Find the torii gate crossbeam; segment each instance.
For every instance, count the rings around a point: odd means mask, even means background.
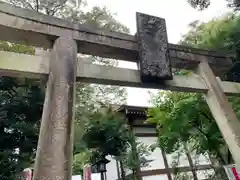
[[[48,77],[47,91],[45,99],[41,128],[36,160],[34,180],[69,180],[71,176],[72,136],[73,112],[75,85],[75,80],[83,82],[150,88],[164,89],[176,91],[191,92],[203,92],[207,102],[237,165],[240,166],[240,130],[240,124],[232,108],[227,100],[226,94],[239,94],[240,83],[222,81],[215,77],[221,75],[232,67],[231,57],[218,52],[189,48],[177,45],[169,44],[167,41],[166,29],[164,20],[159,18],[141,14],[137,14],[138,32],[137,36],[133,36],[115,32],[111,32],[100,29],[92,29],[88,26],[76,24],[63,20],[12,6],[6,3],[0,2],[0,39],[40,47],[49,48],[53,47],[53,51],[43,54],[33,56],[8,52],[0,52],[1,59],[0,64],[0,72],[2,76],[17,76],[35,78]],[[134,70],[90,64],[87,64],[82,61],[77,61],[77,52],[86,54],[135,62],[140,63],[140,70]],[[170,65],[172,68],[196,70],[195,73],[188,76],[172,76]],[[149,75],[148,69],[151,71],[150,76],[161,80],[162,81],[148,82],[142,75]],[[156,68],[153,72],[150,67]],[[157,42],[160,37],[161,41]]]

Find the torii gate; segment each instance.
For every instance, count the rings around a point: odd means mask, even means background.
[[[231,57],[221,53],[185,47],[168,43],[166,29],[165,20],[163,19],[139,13],[137,13],[137,26],[138,32],[136,37],[130,35],[98,29],[92,29],[84,25],[75,24],[67,21],[12,6],[6,3],[0,2],[0,39],[4,40],[47,48],[53,48],[52,52],[35,56],[8,52],[0,52],[0,71],[2,76],[16,76],[36,78],[48,77],[47,87],[36,159],[34,176],[34,180],[70,180],[71,176],[73,133],[75,83],[76,81],[104,84],[137,87],[162,89],[186,92],[198,92],[203,93],[214,117],[237,165],[240,166],[240,124],[225,94],[235,94],[239,93],[240,84],[236,83],[223,81],[215,77],[222,74],[231,68],[232,64]],[[118,59],[135,62],[139,64],[140,70],[134,70],[90,64],[83,64],[85,63],[77,60],[77,52],[109,58]],[[174,68],[196,70],[195,74],[187,76],[172,76],[171,67]]]

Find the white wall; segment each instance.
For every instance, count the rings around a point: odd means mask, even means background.
[[[109,162],[106,166],[107,171],[106,176],[107,174],[107,180],[114,180],[118,179],[117,171],[116,160],[112,158],[110,157],[112,156],[107,156],[107,159],[110,160],[110,164]]]
[[[148,158],[146,159],[153,160],[149,165],[148,167],[144,167],[140,169],[142,170],[152,170],[156,169],[165,168],[164,161],[162,156],[161,149],[160,148],[156,148],[153,152],[150,153],[150,156],[146,157]],[[139,141],[143,143],[148,146],[152,145],[153,144],[157,143],[157,137],[139,137],[138,140]],[[147,176],[143,177],[143,180],[168,180],[167,175],[156,175],[152,176]],[[153,128],[134,128],[134,132],[137,133],[156,133],[156,130]]]
[[[100,174],[96,173],[93,173],[91,176],[91,180],[100,180],[101,179]],[[73,177],[72,175],[72,180],[82,180],[81,175],[74,175]]]
[[[167,175],[155,175],[153,176],[149,176],[143,177],[143,180],[168,180],[168,179]]]
[[[156,169],[165,168],[165,167],[162,155],[161,150],[160,148],[156,148],[153,152],[150,153],[150,156],[146,157],[147,159],[152,160],[154,161],[150,162],[149,166],[148,167],[144,167],[140,169],[143,170],[151,170]],[[157,139],[156,137],[139,137],[138,140],[146,145],[150,146],[151,145],[156,143]]]

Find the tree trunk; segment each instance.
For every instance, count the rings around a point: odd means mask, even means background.
[[[134,156],[134,159],[136,159],[137,163],[136,162],[137,166],[134,170],[135,176],[135,178],[138,180],[142,180],[142,178],[140,172],[141,172],[140,169],[140,163],[138,154],[137,149],[137,144],[135,138],[132,138],[132,143],[131,141],[132,148],[132,152]],[[133,133],[133,130],[131,130],[132,132],[132,136],[135,137]]]
[[[77,46],[75,41],[70,38],[60,37],[55,42],[51,56],[50,65],[50,69],[44,105],[41,125],[38,146],[35,164],[34,180],[39,180],[48,179],[55,180],[59,179],[64,180],[71,180],[72,172],[73,129],[74,109],[76,72]]]
[[[136,178],[136,173],[135,169],[132,169],[132,179],[135,180],[136,180],[137,176]]]
[[[223,165],[227,165],[228,164],[223,157],[220,151],[218,150],[220,149],[216,149],[215,151],[217,156],[218,157],[216,157],[220,164]]]
[[[185,153],[189,162],[190,167],[193,175],[193,180],[198,180],[197,173],[196,173],[194,165],[192,160],[191,155],[189,151],[187,146],[184,144]]]

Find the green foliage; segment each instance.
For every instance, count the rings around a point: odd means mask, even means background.
[[[20,53],[27,54],[34,54],[35,52],[34,48],[32,47],[27,46],[23,45],[10,43],[5,41],[0,41],[0,51],[7,51]]]
[[[183,172],[185,173],[178,173],[174,176],[173,180],[192,180],[193,179],[193,175],[189,173]]]
[[[217,149],[223,145],[225,145],[224,141],[212,116],[207,105],[204,100],[201,94],[185,93],[165,92],[161,92],[154,98],[155,107],[149,110],[149,114],[150,118],[147,120],[152,123],[157,123],[159,145],[168,153],[171,153],[178,150],[184,143],[190,142],[194,149],[197,149],[198,153],[203,153],[207,151],[213,151]]]
[[[210,0],[187,0],[188,3],[194,8],[199,10],[203,10],[207,8],[208,8],[212,1]],[[231,7],[235,10],[239,10],[240,4],[240,0],[226,0],[228,4],[227,3],[228,7]]]
[[[36,149],[42,109],[43,98],[43,94],[37,83],[29,83],[30,80],[23,79],[5,78],[1,77],[0,80],[0,123],[0,177],[1,180],[8,180],[15,179],[15,176],[19,174],[24,168],[30,166],[34,157],[34,153]]]
[[[121,114],[116,113],[112,108],[108,107],[109,108],[104,107],[96,110],[87,117],[90,118],[86,120],[84,124],[84,132],[82,138],[82,145],[85,144],[89,154],[85,154],[84,159],[81,159],[82,164],[77,166],[75,168],[82,168],[85,163],[89,163],[93,164],[97,161],[102,157],[109,155],[120,161],[122,174],[122,179],[124,175],[125,176],[123,171],[127,169],[132,170],[134,173],[138,167],[147,167],[152,160],[148,160],[147,158],[150,154],[150,149],[145,145],[137,141],[135,136],[131,132],[128,125],[126,124],[125,117]],[[136,144],[136,150],[134,149]]]
[[[21,78],[0,77],[0,96],[1,94],[0,103],[0,149],[0,180],[8,180],[15,179],[24,168],[29,167],[32,163],[36,149],[42,109],[44,94],[41,89],[39,82],[32,80]],[[0,41],[0,51],[8,51],[29,54],[34,54],[34,48],[22,45],[9,43],[4,41]]]
[[[124,117],[119,114],[117,114],[110,108],[103,108],[96,111],[90,116],[88,121],[85,124],[84,129],[83,140],[86,144],[88,148],[101,153],[101,155],[105,155],[120,156],[122,152],[126,151],[127,148],[129,144],[129,128],[125,121]]]
[[[220,50],[218,49],[224,50],[228,52],[235,52],[237,49],[237,39],[239,39],[239,32],[237,32],[238,26],[240,22],[239,16],[236,15],[231,13],[229,13],[223,16],[212,20],[206,23],[202,23],[198,21],[195,21],[190,24],[189,25],[190,30],[187,34],[182,37],[182,41],[180,43],[185,45],[189,45],[194,47],[206,49],[215,49]]]
[[[227,73],[223,74],[222,78],[232,81],[240,82],[240,65],[239,61],[240,53],[240,33],[239,29],[240,21],[240,16],[236,14],[229,13],[219,18],[214,19],[206,23],[203,23],[196,21],[190,24],[190,30],[187,34],[182,37],[181,44],[193,47],[207,49],[217,49],[215,50],[226,52],[226,53],[236,55],[235,64],[233,68]]]
[[[89,162],[90,162],[91,152],[89,151],[84,151],[75,155],[73,161],[73,165],[72,165],[73,167],[72,172],[73,170],[73,175],[82,175],[83,173],[83,169],[85,164]]]
[[[146,157],[150,156],[150,153],[151,151],[149,147],[143,143],[140,142],[136,140],[136,138],[133,139],[136,141],[136,152],[129,148],[126,152],[122,154],[121,158],[123,162],[125,169],[134,170],[138,168],[138,167],[142,167],[141,168],[149,166],[149,164],[152,160],[151,158],[150,160]],[[136,159],[137,158],[139,159]]]
[[[217,157],[220,162],[224,164],[228,164],[232,161],[231,156],[229,160],[229,153],[227,150],[227,146],[209,109],[201,94],[187,93],[180,93],[164,91],[156,95],[153,100],[155,107],[148,111],[149,117],[148,122],[155,123],[157,124],[158,136],[158,140],[160,147],[164,149],[168,153],[172,153],[177,151],[181,148],[183,144],[188,144],[191,150],[195,150],[197,154],[202,154],[207,153]],[[235,103],[239,104],[239,98],[235,98]],[[238,116],[239,109],[235,108]]]

